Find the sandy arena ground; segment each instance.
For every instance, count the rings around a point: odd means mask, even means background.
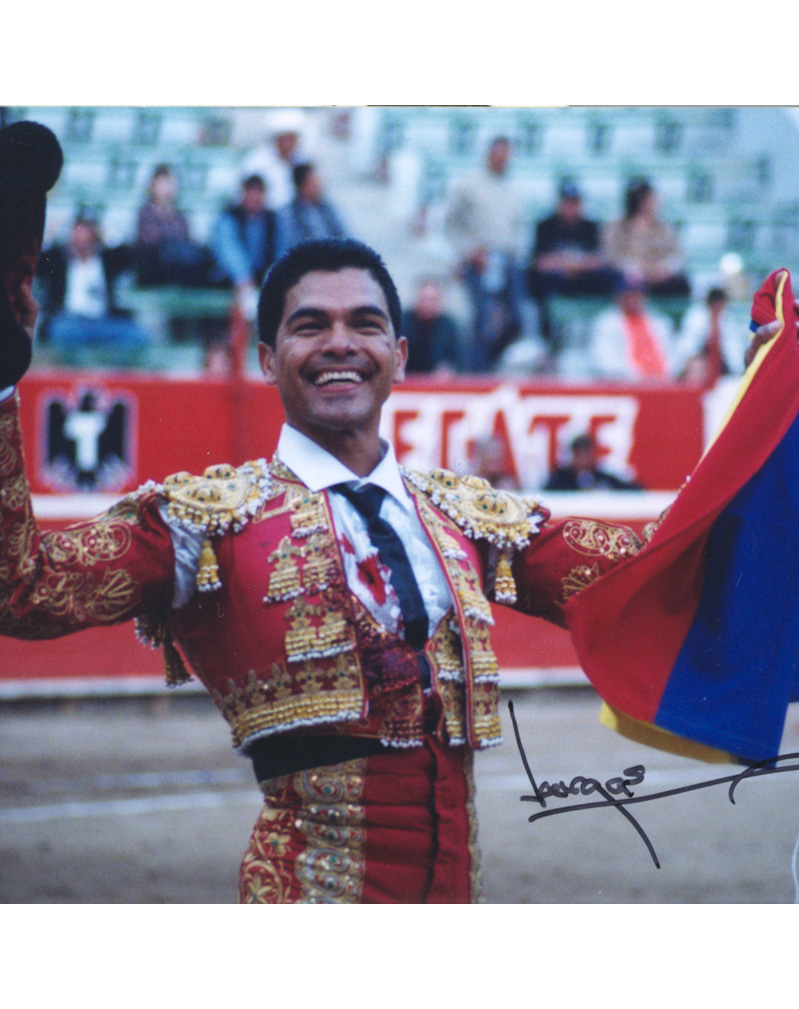
[[[235,902],[237,867],[259,808],[259,794],[248,762],[231,752],[226,726],[206,697],[180,695],[156,699],[0,705],[0,903],[184,903],[222,904]],[[742,783],[733,806],[723,785],[629,806],[656,853],[662,867],[656,868],[642,838],[618,810],[601,809],[556,815],[529,824],[527,817],[540,808],[519,799],[531,791],[514,737],[507,701],[513,700],[524,747],[537,782],[566,780],[582,775],[608,781],[636,763],[646,767],[644,783],[634,789],[637,796],[677,788],[732,773],[729,765],[706,765],[648,750],[623,739],[599,725],[597,697],[588,689],[505,691],[501,702],[506,744],[476,758],[485,901],[492,903],[792,903],[796,897],[792,866],[799,825],[799,773],[784,773]],[[799,712],[791,708],[783,750],[799,751]],[[555,799],[547,808],[566,804]]]

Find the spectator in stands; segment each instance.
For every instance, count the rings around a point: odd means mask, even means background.
[[[493,487],[509,490],[521,490],[520,483],[512,460],[509,455],[508,447],[504,440],[494,435],[489,435],[472,441],[469,448],[469,472],[488,481]]]
[[[565,180],[560,187],[558,203],[554,212],[536,224],[528,273],[528,285],[531,296],[538,302],[542,334],[552,347],[553,335],[547,304],[548,297],[554,294],[571,296],[612,294],[618,279],[618,273],[610,267],[601,248],[599,223],[584,217],[582,193],[571,180]]]
[[[212,234],[211,245],[216,264],[215,278],[234,287],[239,301],[248,317],[253,317],[258,291],[268,269],[276,259],[277,237],[276,214],[266,206],[266,185],[262,176],[252,175],[243,181],[238,202],[224,210],[217,221]]]
[[[633,281],[644,284],[647,294],[685,296],[690,295],[690,284],[684,270],[682,253],[675,231],[659,218],[658,194],[647,180],[634,180],[628,185],[625,196],[625,212],[623,218],[607,227],[604,237],[604,245],[609,264]]]
[[[322,181],[315,166],[308,161],[295,165],[292,175],[295,194],[292,202],[277,213],[277,259],[301,242],[319,239],[348,237],[347,231],[339,214],[325,197]]]
[[[136,262],[138,282],[146,286],[173,284],[184,286],[204,286],[208,284],[212,258],[209,250],[191,239],[187,218],[177,206],[178,182],[170,166],[162,164],[154,168],[148,191],[148,199],[139,211],[136,235]]]
[[[461,336],[454,318],[446,311],[442,286],[435,278],[425,278],[417,287],[412,307],[403,313],[402,332],[408,341],[408,361],[405,370],[410,374],[423,374],[457,372],[461,370],[462,364]]]
[[[678,334],[677,353],[681,366],[680,378],[710,387],[722,376],[732,374],[741,374],[743,370],[745,351],[741,334],[742,328],[731,322],[727,313],[729,297],[722,287],[713,287],[709,291],[704,301],[691,307],[684,317]]]
[[[578,491],[607,489],[612,490],[641,490],[640,484],[625,480],[598,467],[599,452],[594,438],[588,433],[574,437],[570,445],[570,460],[568,464],[553,469],[544,489],[552,491]]]
[[[115,286],[120,276],[130,268],[131,256],[129,247],[104,248],[99,229],[95,222],[79,216],[75,221],[67,244],[57,244],[42,252],[37,269],[37,291],[42,313],[41,337],[59,351],[65,353],[82,348],[99,348],[138,352],[150,342],[147,333],[116,305]]]
[[[459,261],[458,274],[468,288],[473,310],[471,348],[465,364],[468,371],[479,372],[491,370],[504,349],[523,332],[524,275],[520,260],[525,226],[524,199],[508,173],[511,151],[510,141],[505,137],[497,137],[490,143],[484,168],[455,186],[445,210],[444,229],[454,246]]]
[[[270,114],[269,131],[264,143],[250,151],[243,159],[240,166],[243,176],[260,175],[265,181],[267,188],[267,207],[274,211],[280,210],[293,201],[295,193],[293,170],[296,165],[307,160],[307,154],[303,150],[303,135],[305,127],[305,118],[301,110],[281,109]]]
[[[674,377],[676,373],[676,355],[673,326],[668,318],[653,310],[647,304],[644,285],[627,279],[621,282],[614,305],[598,315],[594,321],[591,331],[590,357],[595,377],[616,380],[641,381]]]

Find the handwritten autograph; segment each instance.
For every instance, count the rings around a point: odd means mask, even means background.
[[[538,803],[543,809],[527,818],[530,823],[547,816],[582,810],[613,807],[630,822],[643,841],[657,869],[661,867],[656,852],[644,829],[626,807],[632,804],[641,803],[717,785],[729,784],[728,799],[735,805],[735,791],[739,783],[745,779],[799,770],[799,762],[785,766],[774,766],[780,761],[799,761],[799,752],[780,755],[748,766],[738,773],[637,797],[630,787],[644,783],[646,768],[642,765],[634,765],[623,770],[624,777],[613,777],[603,784],[595,778],[577,775],[568,783],[562,781],[537,783],[528,762],[514,713],[513,702],[509,699],[508,706],[522,763],[533,790],[533,794],[520,796],[521,801]],[[572,803],[547,809],[547,799],[564,799],[575,795],[586,796],[595,793],[603,797],[601,801]]]

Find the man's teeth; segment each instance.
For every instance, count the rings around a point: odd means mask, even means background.
[[[337,371],[323,373],[315,379],[315,384],[318,386],[331,384],[339,382],[344,383],[354,382],[359,383],[363,381],[362,377],[355,371]]]

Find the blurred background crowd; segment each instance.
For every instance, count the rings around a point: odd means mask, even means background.
[[[231,319],[246,327],[243,367],[256,369],[252,323],[258,287],[273,260],[306,238],[352,236],[380,250],[401,288],[412,375],[497,374],[565,381],[679,381],[711,386],[720,376],[742,372],[750,296],[768,271],[791,263],[799,245],[799,190],[793,173],[799,129],[793,110],[777,108],[501,108],[420,106],[343,108],[52,107],[2,108],[3,123],[29,117],[52,127],[64,147],[66,167],[51,197],[36,292],[43,309],[38,360],[66,366],[106,365],[185,372],[227,374],[231,367]]]

